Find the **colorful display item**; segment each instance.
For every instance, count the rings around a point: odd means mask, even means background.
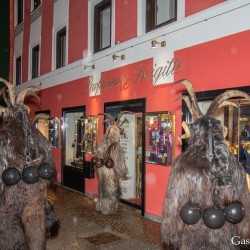
[[[146,135],[146,161],[149,163],[164,165],[172,165],[172,158],[174,123],[174,115],[167,113],[148,113],[145,115]]]

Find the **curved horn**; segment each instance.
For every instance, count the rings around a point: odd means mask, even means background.
[[[172,83],[171,85],[174,85],[179,83],[183,84],[186,88],[188,92],[191,99],[193,108],[198,117],[204,116],[203,115],[198,105],[198,103],[195,92],[194,93],[193,85],[190,81],[186,79],[183,79]]]
[[[218,108],[225,106],[233,106],[237,108],[239,108],[239,107],[236,103],[229,101],[225,101],[221,104],[220,104]]]
[[[237,90],[228,90],[216,97],[210,105],[208,110],[206,114],[208,116],[213,116],[216,111],[221,104],[225,101],[233,97],[241,97],[245,98],[250,101],[250,96],[245,92]]]
[[[7,105],[7,106],[11,106],[11,102],[9,97],[9,93],[7,97],[8,90],[6,88],[2,89],[4,90],[2,93],[4,100]]]
[[[28,87],[22,91],[21,91],[17,97],[16,102],[18,104],[22,104],[24,103],[24,99],[26,95],[31,95],[36,97],[40,102],[40,99],[37,94],[33,91],[31,90],[34,89],[41,89],[41,87],[37,85],[33,86]]]
[[[189,97],[187,96],[182,96],[178,98],[175,100],[182,99],[184,101],[191,115],[193,120],[195,120],[199,118],[199,114],[197,114],[196,109],[195,111],[192,105]]]
[[[41,119],[46,120],[51,117],[47,114],[43,113],[40,113],[38,114],[33,118],[32,123],[33,125],[37,120]]]
[[[11,104],[14,105],[15,103],[15,92],[14,85],[9,82],[6,80],[0,77],[0,81],[4,83],[8,88],[9,92],[9,96]]]
[[[121,112],[120,112],[117,118],[117,124],[120,120],[120,119],[122,116],[123,115],[126,113],[129,114],[134,114],[134,112],[128,111],[123,111]]]
[[[104,115],[108,116],[109,120],[110,118],[111,125],[114,125],[115,124],[115,120],[114,119],[110,114],[106,113],[100,113],[97,115],[102,115],[106,116]]]

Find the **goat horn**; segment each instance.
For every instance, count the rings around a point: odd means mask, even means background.
[[[213,116],[215,112],[222,103],[228,99],[232,98],[233,97],[242,97],[248,99],[250,102],[250,96],[245,92],[237,90],[228,90],[216,97],[210,105],[208,110],[206,114],[208,116]]]
[[[8,91],[5,87],[3,90],[4,90],[2,93],[4,100],[7,105],[7,106],[11,106],[11,104],[9,96],[7,96]]]
[[[184,120],[182,123],[182,128],[183,128],[185,132],[186,133],[180,136],[177,136],[177,137],[181,144],[182,146],[182,139],[186,139],[190,137],[190,130],[186,122]]]
[[[237,108],[239,108],[239,107],[236,103],[229,101],[225,101],[221,104],[220,105],[218,108],[225,106],[233,106]]]
[[[188,92],[190,97],[193,104],[193,106],[192,104],[194,111],[195,109],[196,116],[199,117],[203,116],[202,112],[201,112],[199,107],[198,104],[198,103],[195,92],[194,93],[193,85],[190,81],[186,79],[183,79],[172,83],[171,85],[174,85],[179,83],[183,84],[186,88]]]
[[[123,111],[121,112],[120,112],[117,118],[117,124],[120,120],[120,119],[122,116],[123,115],[127,113],[130,114],[134,114],[134,112],[128,111]]]
[[[109,120],[110,118],[111,125],[114,125],[115,124],[115,120],[114,119],[110,114],[106,113],[100,113],[97,115],[104,115],[108,116]]]
[[[21,91],[17,97],[16,102],[18,104],[22,104],[24,103],[24,99],[26,95],[31,95],[36,97],[40,102],[40,99],[37,94],[33,91],[30,89],[40,89],[42,88],[38,85],[34,85],[36,86],[32,86],[28,87],[22,91]]]
[[[33,124],[38,120],[40,119],[47,120],[50,116],[47,114],[44,113],[40,113],[38,114],[33,118],[32,123]]]
[[[11,104],[14,105],[15,103],[15,92],[14,85],[9,82],[6,80],[0,77],[0,81],[4,83],[8,88],[9,92],[9,96]]]
[[[191,115],[193,120],[195,120],[199,118],[199,116],[196,111],[196,109],[195,111],[192,105],[189,97],[187,96],[182,96],[178,98],[175,100],[182,99],[184,101]]]

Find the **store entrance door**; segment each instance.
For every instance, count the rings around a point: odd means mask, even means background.
[[[62,185],[69,188],[79,192],[84,193],[85,189],[85,181],[83,171],[83,155],[80,144],[81,140],[81,117],[83,117],[85,113],[85,107],[82,106],[78,107],[66,108],[62,110],[63,124],[63,135],[62,146],[63,144],[62,153]]]
[[[107,103],[104,106],[105,113],[109,113],[115,120],[119,113],[123,111],[130,111],[134,113],[132,114],[128,113],[123,115],[120,120],[121,127],[124,128],[122,135],[121,133],[120,141],[123,148],[125,152],[126,158],[126,162],[129,172],[129,179],[122,182],[123,195],[120,202],[122,202],[136,208],[141,209],[142,216],[144,216],[144,191],[145,161],[143,152],[144,152],[144,124],[142,117],[142,115],[145,111],[145,99],[138,99],[134,100],[130,100],[117,102]]]

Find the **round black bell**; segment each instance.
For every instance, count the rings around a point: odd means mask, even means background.
[[[27,167],[23,170],[22,177],[24,181],[28,184],[32,184],[37,182],[39,181],[39,177],[38,172],[36,168],[32,166],[28,166],[30,167]]]
[[[20,172],[17,168],[11,167],[4,170],[4,172],[2,174],[2,179],[5,185],[10,186],[14,185],[18,183],[21,177],[21,173]]]
[[[48,180],[52,178],[54,176],[54,172],[48,163],[43,163],[39,166],[38,171],[38,173],[40,178]]]
[[[104,163],[107,168],[113,168],[114,167],[114,163],[112,159],[110,158],[109,158],[105,160],[105,163]]]
[[[241,203],[237,202],[234,202],[225,207],[225,216],[227,221],[231,223],[236,224],[240,222],[244,219],[244,208]]]
[[[222,227],[224,225],[225,221],[225,216],[222,210],[218,208],[214,207],[212,207],[205,209],[203,212],[203,220],[206,226],[212,229],[218,229]]]
[[[98,168],[102,167],[104,164],[104,160],[100,158],[96,157],[94,158],[96,158],[95,161],[95,167]]]
[[[193,204],[187,203],[181,208],[179,214],[182,220],[185,224],[191,225],[195,224],[200,220],[202,213],[201,214],[201,209],[197,206]]]

